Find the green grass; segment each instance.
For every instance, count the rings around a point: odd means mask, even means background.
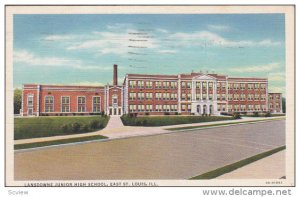
[[[251,157],[245,159],[234,163],[208,172],[194,177],[190,178],[190,180],[208,179],[212,179],[222,175],[233,171],[244,166],[249,164],[266,157],[283,150],[286,149],[286,146],[282,146],[277,148],[276,148]]]
[[[124,125],[129,126],[158,126],[175,125],[193,123],[209,122],[216,121],[229,120],[233,120],[233,118],[232,117],[212,116],[179,116],[154,116],[134,117],[130,117],[127,115],[123,115],[121,118]]]
[[[94,131],[99,130],[103,128],[107,125],[109,118],[108,116],[73,116],[67,117],[59,116],[43,117],[14,118],[14,139],[16,140],[21,139],[25,139],[43,137],[57,136],[62,135],[66,135],[78,133],[85,133]],[[75,128],[76,124],[78,126]]]
[[[253,123],[263,121],[268,121],[268,120],[252,120],[254,121],[250,121],[236,122],[220,123],[208,125],[192,126],[182,127],[170,128],[165,130],[169,130],[174,131],[179,130],[192,129],[203,128],[207,128],[217,126],[233,125],[247,123]],[[272,120],[269,120],[269,122],[270,121]]]
[[[94,140],[107,139],[107,137],[106,136],[96,135],[94,136],[82,137],[76,138],[64,139],[60,140],[56,140],[44,142],[29,143],[25,144],[20,144],[14,145],[14,149],[16,150],[21,149],[25,149],[39,147],[55,145],[61,144],[65,144],[77,142],[81,142]]]

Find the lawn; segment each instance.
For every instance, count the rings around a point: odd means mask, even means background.
[[[209,122],[216,121],[229,120],[233,120],[234,118],[233,117],[215,116],[164,116],[153,116],[135,117],[131,117],[127,115],[123,115],[121,118],[124,125],[129,126],[159,126],[174,125],[183,124],[194,123]]]
[[[107,137],[106,136],[96,135],[95,136],[91,136],[75,138],[65,139],[60,140],[56,140],[44,142],[38,142],[34,143],[20,144],[14,145],[14,149],[16,150],[21,149],[25,149],[39,147],[55,145],[64,144],[79,142],[90,141],[96,140],[107,139]]]
[[[14,119],[14,140],[23,139],[54,136],[74,134],[81,133],[85,133],[94,131],[102,129],[107,125],[109,118],[108,116],[77,116],[67,117],[58,116],[54,117],[39,117],[17,118]]]

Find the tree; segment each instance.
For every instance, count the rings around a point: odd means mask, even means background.
[[[14,114],[20,114],[21,107],[22,103],[22,90],[20,89],[15,89],[14,92]]]
[[[283,113],[286,113],[286,98],[284,97],[282,97],[282,109]]]

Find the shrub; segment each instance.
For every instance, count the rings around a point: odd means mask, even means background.
[[[146,112],[145,115],[149,115],[149,112]]]
[[[271,113],[269,112],[268,111],[265,115],[265,117],[271,117]]]
[[[240,113],[236,112],[233,113],[233,118],[236,119],[241,119],[241,117]]]
[[[82,133],[87,132],[89,131],[89,125],[86,124],[81,127],[80,128],[81,132],[84,132]]]
[[[90,122],[90,127],[91,129],[95,129],[99,128],[99,121],[98,120],[94,120]]]
[[[76,122],[72,124],[72,131],[75,133],[79,132],[81,127],[81,124]]]
[[[253,117],[259,117],[259,113],[258,112],[254,112],[253,115]]]
[[[179,113],[177,112],[175,112],[175,115],[179,115]]]
[[[145,119],[143,120],[142,121],[142,125],[145,126],[147,125],[147,120]]]
[[[70,130],[70,126],[67,124],[65,124],[61,126],[61,130],[65,133],[68,133]]]
[[[170,115],[170,113],[168,112],[164,112],[164,115]]]

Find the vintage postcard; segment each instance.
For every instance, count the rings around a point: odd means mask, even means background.
[[[6,139],[6,186],[40,186],[44,187],[59,186],[128,186],[295,186],[295,169],[295,119],[294,103],[295,94],[294,6],[139,6],[8,6],[6,8]]]

